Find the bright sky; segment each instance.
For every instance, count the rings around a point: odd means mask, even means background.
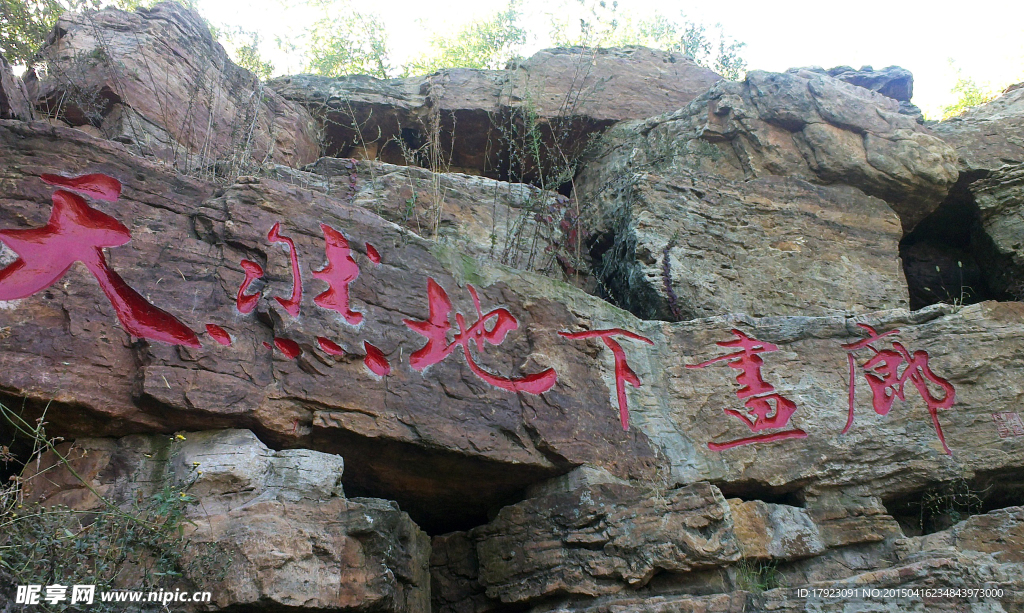
[[[863,0],[855,3],[832,0],[735,0],[696,3],[673,0],[620,0],[619,9],[646,17],[656,11],[673,18],[683,11],[689,19],[711,25],[720,22],[729,35],[748,44],[742,53],[751,69],[782,71],[790,67],[816,65],[828,68],[838,65],[886,67],[895,64],[911,70],[915,76],[915,103],[931,116],[939,116],[941,107],[956,100],[950,90],[957,78],[948,61],[952,58],[965,76],[973,77],[978,84],[996,87],[1024,80],[1024,2],[981,0],[953,5],[942,2]],[[506,6],[504,0],[385,0],[381,4],[359,3],[360,11],[377,11],[388,28],[395,66],[427,49],[431,32],[452,32],[469,20],[486,17]],[[275,49],[274,37],[295,34],[316,17],[299,9],[283,9],[279,0],[199,0],[199,9],[213,24],[230,24],[261,32],[264,41],[263,54],[274,62],[279,74],[301,71],[301,66]],[[526,28],[547,33],[551,19],[543,14],[557,9],[555,0],[525,0]],[[526,55],[541,47],[535,42]]]

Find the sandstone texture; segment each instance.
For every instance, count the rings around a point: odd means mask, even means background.
[[[992,171],[1006,164],[1024,164],[1024,139],[1020,136],[1024,123],[1024,88],[1011,88],[994,100],[970,109],[960,115],[930,126],[934,133],[951,145],[957,152],[961,171],[971,172]]]
[[[796,178],[771,176],[744,181],[732,180],[695,170],[623,172],[617,165],[602,166],[598,163],[587,168],[580,183],[581,201],[589,204],[595,218],[589,227],[603,249],[594,260],[594,269],[616,304],[645,319],[683,320],[732,313],[747,313],[755,316],[778,315],[799,311],[810,315],[847,314],[907,306],[907,290],[897,251],[902,233],[899,218],[886,203],[852,188],[815,185]]]
[[[188,509],[191,550],[203,552],[231,567],[214,569],[224,579],[208,576],[183,577],[215,595],[216,606],[279,606],[360,611],[426,612],[429,599],[429,540],[393,502],[371,499],[345,499],[341,486],[343,460],[337,456],[300,449],[274,452],[247,430],[222,430],[181,434],[175,437],[134,435],[117,439],[81,439],[58,448],[70,460],[66,467],[51,453],[25,483],[26,502],[51,506],[60,504],[84,511],[106,508],[96,495],[121,503],[151,496],[166,485],[190,484],[186,491],[203,502]]]
[[[19,82],[2,65],[0,137],[0,583],[0,613],[20,611],[14,583],[79,582],[62,563],[107,513],[133,513],[149,500],[184,528],[183,571],[158,587],[210,590],[214,603],[165,610],[273,613],[658,613],[1024,611],[1024,304],[1021,298],[1024,171],[1011,152],[1016,91],[932,132],[910,110],[913,77],[901,69],[803,68],[727,81],[677,55],[642,48],[546,50],[503,71],[452,70],[406,79],[281,77],[266,87],[229,61],[193,12],[170,3],[129,14],[112,9],[61,18],[25,88],[36,110],[10,102]],[[43,544],[48,576],[23,577],[7,555]],[[125,588],[153,584],[138,568],[119,577]],[[239,159],[238,117],[249,127]],[[967,137],[983,123],[992,139]]]
[[[481,261],[508,266],[587,286],[591,285],[587,272],[588,247],[580,234],[579,203],[560,194],[521,183],[509,183],[472,175],[433,172],[416,166],[402,166],[367,160],[323,158],[301,170],[276,165],[269,174],[284,182],[321,192],[367,209],[423,237]]]
[[[13,73],[11,66],[4,57],[0,55],[0,119],[15,119],[27,121],[34,119],[34,112],[23,81]]]
[[[937,207],[958,177],[954,150],[909,117],[900,114],[896,100],[809,70],[784,74],[751,71],[743,82],[720,81],[690,104],[674,112],[640,121],[620,123],[608,136],[604,163],[664,173],[687,167],[709,171],[731,180],[747,180],[770,176],[789,177],[823,185],[848,184],[885,201],[899,216],[906,233]]]
[[[572,311],[597,309],[625,325],[625,314],[593,297],[546,278],[490,267],[447,246],[429,242],[353,203],[270,179],[246,179],[224,190],[180,176],[128,154],[120,145],[94,139],[75,130],[12,122],[1,127],[4,146],[15,152],[2,214],[4,228],[44,225],[51,212],[51,191],[38,174],[103,172],[124,178],[126,187],[112,213],[129,225],[133,241],[111,254],[111,263],[130,286],[197,332],[212,324],[224,328],[233,344],[224,347],[204,334],[201,349],[133,341],[114,321],[109,302],[85,267],[73,267],[59,288],[5,305],[2,324],[12,330],[3,340],[3,389],[18,389],[45,404],[55,389],[69,402],[62,421],[73,431],[99,436],[136,432],[244,426],[279,445],[302,446],[366,459],[347,466],[348,477],[406,505],[421,503],[426,516],[442,523],[486,513],[488,507],[532,482],[590,461],[623,477],[642,478],[654,472],[656,452],[640,432],[623,432],[609,406],[610,396],[587,342],[566,343],[558,332],[572,327]],[[429,319],[428,289],[431,278],[446,292],[456,312],[475,320],[471,284],[485,309],[507,308],[519,325],[500,346],[474,353],[474,364],[495,376],[522,377],[554,368],[561,383],[543,396],[514,393],[489,385],[474,372],[460,351],[421,373],[409,366],[410,356],[427,342],[403,321]],[[323,224],[347,237],[360,274],[350,287],[349,304],[359,315],[345,315],[313,302],[329,286],[312,274],[324,268],[327,249]],[[295,291],[289,246],[268,241],[268,232],[280,222],[280,234],[294,241],[303,289],[298,318],[281,305]],[[240,313],[236,300],[245,277],[240,261],[256,261],[267,275],[246,293],[262,295],[252,313]],[[366,367],[367,343],[385,353],[393,371],[381,381]],[[68,361],[74,355],[90,355],[91,366],[61,367],[59,375],[42,364]],[[293,359],[275,347],[276,338],[297,342],[301,355]],[[338,346],[341,357],[325,352],[320,337]],[[380,254],[379,265],[368,258],[368,243]],[[58,324],[66,312],[73,320]]]
[[[551,177],[566,171],[563,156],[574,157],[591,143],[591,135],[623,119],[638,119],[677,109],[694,99],[722,77],[681,55],[640,47],[611,49],[564,48],[544,50],[505,70],[446,69],[431,75],[385,80],[362,75],[334,78],[311,75],[288,76],[269,81],[269,86],[308,109],[324,126],[328,154],[339,157],[359,157],[502,178],[541,180],[556,186],[572,176]],[[534,137],[544,144],[535,153],[530,146]]]
[[[874,69],[870,66],[864,66],[858,70],[848,66],[838,66],[826,70],[819,67],[810,67],[789,69],[786,73],[810,72],[824,74],[848,83],[871,90],[899,102],[899,112],[914,117],[919,123],[923,123],[923,117],[919,108],[911,102],[913,95],[913,75],[910,71],[898,66],[891,66],[881,69]]]
[[[985,178],[971,184],[969,188],[977,207],[978,219],[974,232],[979,235],[978,242],[986,248],[983,257],[994,263],[986,280],[993,290],[1011,294],[1016,297],[1024,297],[1024,164],[1017,164],[994,171]]]
[[[64,16],[55,27],[34,66],[26,74],[27,87],[39,112],[63,125],[75,126],[100,137],[128,144],[137,153],[165,161],[184,173],[211,176],[237,173],[270,161],[298,167],[319,157],[315,123],[304,109],[285,100],[246,70],[235,65],[196,12],[175,3],[161,3],[133,14],[113,9]]]

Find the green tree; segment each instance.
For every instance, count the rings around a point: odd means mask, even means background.
[[[378,15],[356,11],[349,2],[342,0],[313,0],[308,4],[322,9],[323,15],[305,34],[306,41],[307,71],[327,76],[342,76],[352,74],[366,74],[383,79],[390,78],[392,70],[389,58],[390,52],[387,33]]]
[[[552,17],[551,41],[557,46],[609,47],[614,46],[641,45],[681,53],[691,58],[700,65],[713,70],[734,81],[743,77],[747,63],[740,55],[745,43],[738,42],[726,34],[720,24],[716,24],[714,32],[710,33],[705,25],[688,20],[682,12],[678,21],[657,13],[651,18],[635,19],[627,13],[621,13],[617,2],[608,3],[603,0],[576,0],[583,15],[578,19],[580,27],[570,27],[570,19],[562,17]]]
[[[225,43],[233,49],[234,60],[236,64],[248,70],[262,80],[266,80],[273,74],[274,66],[271,62],[264,60],[259,51],[259,45],[261,38],[258,32],[246,30],[240,27],[221,30],[217,32]]]
[[[152,4],[157,0],[0,0],[0,53],[12,64],[29,64],[60,17],[66,12],[78,13],[87,10],[96,10],[109,6],[114,6],[123,10],[135,10],[140,7]],[[186,3],[192,5],[191,0]]]
[[[26,64],[30,62],[61,15],[67,11],[77,11],[87,8],[100,8],[102,4],[101,0],[0,0],[0,53],[12,64]]]
[[[512,0],[505,9],[496,13],[490,18],[472,21],[450,37],[436,36],[431,39],[432,53],[409,63],[403,69],[404,74],[428,74],[440,69],[458,67],[486,69],[500,69],[516,56],[526,41],[527,31],[518,24],[521,17],[520,0]]]
[[[962,114],[970,108],[991,101],[998,95],[990,89],[983,89],[970,77],[965,77],[960,70],[956,68],[957,80],[950,92],[957,94],[958,98],[956,102],[950,105],[944,106],[942,110],[943,114],[942,119],[948,119]],[[954,62],[950,61],[951,67]]]

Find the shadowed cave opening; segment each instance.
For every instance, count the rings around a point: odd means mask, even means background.
[[[882,500],[887,512],[897,520],[906,536],[920,536],[945,530],[968,517],[1010,507],[1024,506],[1024,475],[1017,470],[1003,470],[978,473],[973,479],[958,479],[936,484],[923,489],[893,495]]]
[[[780,487],[775,487],[752,481],[738,481],[736,482],[712,482],[722,493],[726,499],[739,499],[746,502],[753,501],[759,501],[771,504],[776,504],[802,508],[806,506],[803,488],[791,485]]]
[[[969,189],[970,184],[988,175],[987,171],[963,172],[940,206],[901,240],[899,249],[909,289],[911,310],[916,310],[932,304],[942,303],[965,305],[990,300],[1012,300],[1009,295],[991,290],[989,279],[1002,264],[981,227],[978,208],[973,195]]]
[[[520,466],[402,442],[368,438],[344,431],[333,430],[315,434],[311,448],[340,455],[346,460],[342,480],[346,498],[368,497],[395,501],[423,531],[431,536],[470,529],[488,523],[502,507],[522,501],[529,486],[568,472],[573,467],[565,466],[547,470],[534,466]]]

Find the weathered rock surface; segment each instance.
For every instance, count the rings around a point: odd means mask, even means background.
[[[983,257],[989,264],[986,268],[986,281],[989,287],[997,292],[1006,293],[1018,298],[1024,298],[1024,163],[993,171],[988,177],[972,183],[969,188],[977,208],[977,226],[974,230],[979,236],[976,240],[983,250]]]
[[[826,549],[822,541],[819,529],[804,509],[787,505],[768,503],[759,500],[745,501],[731,498],[728,502],[731,511],[735,533],[742,557],[747,559],[792,560],[811,557],[823,553]]]
[[[45,455],[34,476],[28,476],[24,490],[27,503],[59,504],[80,510],[104,508],[94,492],[119,505],[150,497],[166,485],[192,484],[187,491],[203,503],[188,509],[190,554],[210,544],[217,552],[215,558],[232,564],[220,582],[210,576],[184,577],[213,593],[216,606],[281,607],[422,613],[429,611],[429,538],[392,502],[370,499],[345,499],[341,487],[343,463],[341,457],[302,449],[272,452],[247,430],[227,430],[182,434],[183,438],[135,435],[116,439],[80,439],[59,449],[70,460],[67,468],[50,453]],[[80,482],[68,468],[83,478]]]
[[[809,67],[788,69],[787,73],[795,73],[806,72],[824,74],[848,83],[865,88],[898,101],[899,105],[899,112],[914,117],[919,123],[923,123],[923,117],[920,109],[911,103],[913,95],[913,76],[910,71],[898,66],[891,66],[876,70],[869,66],[863,66],[858,70],[848,66],[838,66],[826,70],[819,67]]]
[[[570,287],[525,273],[490,267],[406,233],[358,206],[268,179],[239,183],[211,198],[212,187],[173,175],[77,131],[6,121],[0,135],[11,160],[0,228],[40,227],[49,216],[51,190],[38,179],[42,172],[103,172],[124,178],[125,192],[116,206],[97,204],[131,225],[132,243],[110,251],[111,263],[129,285],[197,331],[207,324],[222,326],[234,341],[227,348],[209,339],[198,349],[135,341],[115,323],[109,304],[87,270],[74,266],[58,285],[19,301],[5,303],[0,324],[11,331],[0,342],[0,388],[39,407],[53,401],[49,414],[59,432],[94,435],[245,426],[275,444],[306,447],[343,454],[353,492],[382,492],[432,526],[477,516],[527,485],[585,463],[601,467],[620,478],[651,479],[660,466],[678,483],[744,481],[782,490],[864,485],[877,496],[951,478],[954,467],[912,382],[904,381],[908,399],[885,417],[873,415],[867,381],[858,374],[857,421],[846,434],[849,370],[843,345],[866,336],[853,322],[866,322],[881,332],[900,329],[899,342],[930,355],[929,369],[956,388],[955,406],[936,414],[950,447],[970,470],[1004,470],[1024,462],[1023,451],[998,433],[991,414],[1016,411],[1024,379],[1024,359],[1018,350],[1024,331],[1024,313],[1019,304],[984,303],[952,313],[890,311],[856,317],[720,317],[677,324],[642,322]],[[472,314],[475,306],[460,281],[475,285],[483,308],[505,307],[519,324],[501,346],[471,354],[480,371],[515,378],[555,368],[558,382],[545,394],[513,393],[487,384],[461,356],[450,356],[421,374],[404,358],[426,345],[402,320],[428,320],[428,278],[446,291],[457,313]],[[731,370],[719,363],[700,369],[687,368],[726,354],[717,344],[736,340],[734,328],[779,349],[764,355],[765,379],[798,407],[790,424],[808,437],[712,452],[707,445],[750,435],[743,421],[727,412],[743,408]],[[348,236],[362,274],[351,286],[350,307],[363,312],[362,326],[352,326],[338,313],[308,302],[327,286],[308,272],[323,267],[324,223]],[[614,359],[599,341],[564,339],[557,332],[622,328],[648,337],[654,345],[623,339],[624,356],[643,385],[627,394],[633,427],[626,433],[618,425]],[[299,318],[292,317],[276,299],[293,292],[289,252],[268,242],[266,233],[281,221],[281,234],[294,239],[305,290]],[[243,258],[259,262],[268,274],[254,314],[242,315],[236,307]],[[392,370],[382,382],[365,366],[366,342],[382,350]],[[295,360],[261,343],[294,340],[302,353]],[[346,355],[337,358],[320,349],[318,336],[336,343]],[[382,255],[379,268],[366,257],[366,242]],[[858,365],[871,357],[861,348]],[[947,397],[935,387],[936,403]]]
[[[723,78],[719,75],[696,64],[685,55],[637,46],[618,48],[560,48],[543,50],[512,67],[511,76],[512,91],[523,105],[527,105],[541,117],[555,117],[561,115],[585,115],[597,121],[639,119],[671,111],[684,106]]]
[[[226,611],[453,613],[675,613],[702,611],[1024,611],[1022,540],[1024,492],[1024,304],[992,302],[909,311],[896,243],[922,270],[960,255],[929,252],[945,234],[909,237],[977,206],[978,236],[1017,259],[1019,167],[959,174],[954,151],[898,110],[911,85],[900,71],[753,73],[742,83],[725,82],[665,53],[628,49],[548,51],[506,71],[453,71],[393,82],[359,78],[281,82],[328,126],[329,152],[351,158],[276,157],[275,131],[257,120],[261,173],[222,181],[245,165],[219,152],[194,166],[144,159],[141,140],[118,143],[91,136],[119,117],[141,123],[142,109],[121,116],[118,80],[82,80],[110,112],[77,130],[36,121],[0,120],[0,403],[59,438],[82,482],[0,420],[0,480],[27,469],[0,493],[0,526],[18,520],[11,496],[95,510],[103,497],[128,506],[184,479],[202,503],[189,510],[192,562],[213,550],[233,561],[226,574],[192,573]],[[184,8],[160,5],[136,14],[95,12],[114,45],[72,17],[54,32],[47,57],[73,59],[90,76],[116,51],[135,67],[158,65],[172,87],[140,88],[155,101],[175,98],[223,56]],[[806,594],[801,588],[1002,588],[978,597]],[[580,265],[565,248],[579,245],[599,264],[601,290],[641,318],[560,281]],[[624,117],[571,186],[553,159]],[[449,171],[458,168],[552,186],[567,195]],[[148,129],[173,151],[189,151],[169,121]],[[225,102],[206,124],[224,127],[246,106]],[[965,254],[971,217],[952,234]],[[929,214],[944,197],[961,209]],[[0,612],[11,597],[0,570]],[[543,155],[522,155],[539,134]],[[982,279],[994,258],[973,260]]]
[[[626,314],[565,285],[517,271],[489,267],[450,248],[427,242],[356,205],[278,181],[249,179],[212,196],[213,186],[172,174],[127,153],[120,145],[101,141],[74,130],[10,122],[0,125],[0,143],[11,153],[0,228],[42,227],[51,213],[51,191],[39,174],[103,172],[123,180],[125,189],[116,205],[97,204],[130,226],[132,243],[110,251],[111,266],[138,292],[197,332],[209,323],[224,328],[233,344],[224,347],[205,335],[199,349],[133,340],[115,321],[110,304],[86,268],[74,266],[57,286],[25,299],[3,304],[0,326],[11,330],[0,342],[0,390],[44,404],[52,400],[62,406],[53,424],[65,434],[108,436],[128,432],[159,432],[245,426],[272,443],[335,452],[347,458],[346,477],[353,489],[397,500],[423,524],[435,528],[485,516],[487,509],[530,484],[586,462],[601,466],[621,477],[648,478],[657,467],[657,453],[640,431],[623,432],[611,404],[614,395],[594,366],[594,350],[585,342],[567,342],[557,333],[595,312],[619,326],[631,325]],[[474,320],[475,302],[465,283],[475,286],[483,309],[505,308],[519,324],[500,345],[473,352],[473,367],[460,351],[421,373],[410,366],[408,357],[428,342],[403,322],[429,320],[428,281],[432,279],[448,294],[455,312]],[[362,314],[362,323],[313,302],[329,286],[310,273],[324,268],[325,232],[320,223],[346,235],[361,274],[350,286],[349,306]],[[510,392],[487,383],[473,371],[518,378],[555,368],[559,384],[543,395]],[[294,240],[303,292],[298,318],[280,304],[295,290],[288,246],[272,244],[267,233],[280,222],[280,234]],[[235,301],[244,280],[241,260],[257,261],[267,277],[244,293],[262,295],[253,313],[241,314]],[[392,372],[382,381],[366,366],[366,342],[382,351]],[[279,338],[295,342],[301,354],[295,360],[273,346]],[[379,253],[380,265],[373,264],[366,243]],[[493,330],[497,314],[491,313],[486,325]],[[4,264],[15,260],[5,247]]]
[[[958,156],[961,171],[977,173],[997,169],[1006,164],[1024,164],[1024,137],[1020,136],[1024,128],[1024,88],[1011,88],[994,100],[967,110],[962,115],[930,125],[931,130],[955,149]]]
[[[624,170],[615,164],[588,166],[579,182],[580,201],[587,204],[601,250],[594,253],[594,270],[616,304],[643,318],[675,321],[733,313],[761,316],[800,312],[808,315],[849,314],[906,306],[908,293],[897,251],[902,232],[899,219],[884,202],[851,188],[818,186],[795,178],[769,176],[741,182],[679,167],[665,173]]]
[[[548,49],[506,70],[446,69],[432,75],[386,80],[360,75],[338,78],[303,75],[276,78],[268,84],[288,99],[306,107],[323,123],[329,156],[358,157],[496,177],[549,183],[555,179],[538,172],[538,164],[549,174],[565,171],[563,154],[570,159],[588,145],[592,134],[624,119],[637,119],[677,109],[697,97],[722,77],[677,54],[640,47],[608,49]],[[545,143],[536,156],[528,147],[534,134]],[[558,184],[572,177],[563,176]]]
[[[1019,535],[1024,522],[1018,506],[974,516],[944,531],[906,539],[893,518],[868,507],[881,505],[843,493],[810,498],[807,508],[735,499],[723,502],[716,486],[697,484],[668,491],[646,491],[622,485],[585,483],[566,491],[564,479],[547,493],[503,509],[487,526],[433,538],[434,609],[437,613],[503,611],[503,603],[518,602],[517,609],[534,612],[681,611],[802,611],[829,602],[884,604],[886,599],[874,589],[920,588],[916,595],[888,596],[893,608],[870,610],[893,611],[953,597],[924,594],[923,588],[1003,588],[1003,594],[978,595],[970,601],[1005,606],[1008,612],[1022,599],[1012,588],[1019,586]],[[702,569],[670,563],[695,547],[707,551],[709,544],[718,558]],[[639,552],[643,577],[630,583],[620,570]],[[799,594],[797,589],[847,589],[845,594]],[[681,497],[692,502],[703,498],[705,506],[700,512],[692,504],[660,506]],[[651,543],[636,550],[615,546],[624,538]],[[660,522],[647,514],[663,508]]]
[[[42,59],[26,73],[26,81],[38,111],[67,125],[79,127],[95,135],[131,145],[133,151],[171,163],[182,172],[207,176],[237,174],[269,161],[291,166],[307,165],[319,156],[315,124],[306,110],[287,101],[258,81],[251,73],[233,63],[196,12],[176,3],[166,2],[131,13],[113,9],[62,16],[40,53]]]
[[[4,57],[0,54],[0,119],[15,119],[27,121],[34,119],[34,112],[23,81],[13,73],[11,66]]]
[[[582,270],[588,248],[579,235],[577,203],[562,195],[526,184],[502,182],[477,176],[454,173],[436,173],[414,166],[401,166],[368,160],[323,158],[301,170],[276,165],[270,172],[271,176],[292,184],[319,191],[367,209],[426,238],[482,261],[534,272],[586,286],[591,285]]]
[[[606,136],[607,147],[601,164],[641,172],[665,174],[680,168],[698,168],[737,181],[773,176],[790,177],[824,185],[845,184],[886,201],[899,215],[906,233],[937,207],[957,178],[956,158],[951,148],[909,117],[900,114],[896,100],[821,74],[806,72],[779,74],[752,70],[743,82],[721,81],[685,107],[674,112],[636,122],[623,122]]]
[[[479,580],[489,597],[508,603],[527,601],[556,594],[601,595],[644,585],[659,571],[683,572],[726,565],[739,559],[739,548],[730,528],[728,506],[716,487],[701,483],[653,495],[628,485],[599,484],[565,493],[538,497],[502,509],[494,521],[469,533],[475,543],[480,566]]]

